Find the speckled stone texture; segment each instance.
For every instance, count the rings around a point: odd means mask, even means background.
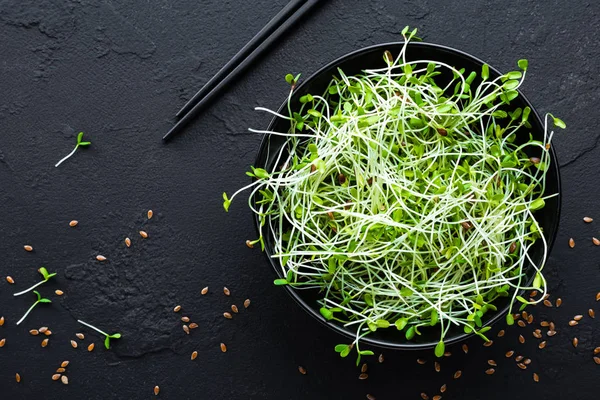
[[[365,399],[368,392],[380,399],[418,399],[422,391],[433,397],[445,382],[449,387],[443,399],[596,399],[599,367],[592,362],[592,349],[600,344],[600,322],[585,317],[578,327],[567,327],[572,316],[600,306],[593,298],[600,289],[599,249],[590,240],[599,234],[598,179],[600,130],[596,129],[600,91],[599,2],[565,1],[328,0],[288,35],[181,135],[165,146],[160,139],[172,124],[175,111],[284,5],[286,0],[151,0],[2,0],[0,10],[0,314],[7,320],[0,333],[8,341],[0,351],[0,399],[148,399],[157,384],[164,399]],[[246,130],[267,126],[269,116],[253,111],[254,106],[278,107],[288,90],[282,76],[289,72],[309,74],[336,57],[364,46],[396,40],[405,24],[418,27],[427,41],[460,48],[506,71],[520,58],[528,57],[530,66],[524,91],[540,112],[551,111],[565,120],[569,129],[556,135],[554,143],[562,168],[564,196],[560,233],[546,269],[553,298],[562,297],[562,308],[533,308],[536,323],[544,319],[556,321],[558,333],[542,351],[531,333],[535,326],[511,328],[488,349],[477,339],[469,340],[469,355],[452,345],[452,357],[441,360],[441,373],[434,372],[432,353],[385,351],[384,365],[368,359],[370,378],[360,382],[352,360],[341,360],[332,350],[341,339],[301,311],[283,289],[272,286],[273,274],[260,251],[247,249],[243,242],[255,235],[251,214],[241,201],[233,204],[228,215],[222,211],[221,194],[246,184],[244,172],[254,159],[261,137]],[[53,304],[40,306],[21,327],[14,324],[32,301],[33,294],[13,299],[12,293],[39,280],[36,270],[41,264],[60,275],[40,290],[53,299]],[[100,337],[75,323],[79,318],[124,335],[109,352],[103,349]],[[71,150],[78,131],[84,131],[92,143],[58,168],[53,165]],[[68,387],[50,379],[62,360],[70,360]],[[54,332],[46,349],[27,330],[47,325]],[[509,349],[534,360],[525,372],[503,356]],[[185,314],[201,326],[187,337],[178,320]],[[243,309],[231,321],[221,317],[233,302]],[[484,375],[488,358],[498,361],[495,376]],[[68,343],[80,331],[87,334],[77,350]],[[596,218],[597,223],[583,224],[585,214]],[[240,306],[247,297],[253,301],[248,311]],[[127,235],[134,242],[128,250],[122,242]],[[152,221],[145,218],[147,208],[156,211]],[[61,299],[52,294],[58,287],[66,292]],[[231,298],[222,295],[222,286],[231,288]],[[574,250],[567,247],[569,236],[577,241]],[[91,341],[97,344],[93,353],[84,350]],[[456,369],[464,372],[459,380],[451,379]],[[104,254],[109,260],[97,263],[95,255]],[[32,254],[22,250],[25,243],[34,246]],[[570,344],[574,335],[580,339],[576,350]],[[150,233],[147,240],[138,235],[140,228]],[[11,275],[17,284],[7,285],[5,275]],[[179,303],[184,309],[177,315],[171,310]],[[211,287],[208,296],[199,295],[204,286]],[[227,354],[219,351],[220,342],[227,343]],[[518,333],[525,335],[526,344],[518,344]],[[67,226],[71,219],[80,220],[76,228]],[[200,352],[195,362],[189,359],[193,350]],[[429,360],[424,366],[416,364],[417,357]],[[532,380],[533,371],[540,375],[540,384]],[[300,364],[308,371],[304,376],[297,371]],[[15,382],[16,371],[23,377],[20,385]]]

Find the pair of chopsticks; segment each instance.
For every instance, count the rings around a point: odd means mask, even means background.
[[[249,66],[271,45],[278,40],[285,31],[296,24],[319,0],[292,0],[259,32],[212,78],[192,97],[176,115],[178,121],[163,138],[165,141],[180,131],[192,120],[235,78]]]

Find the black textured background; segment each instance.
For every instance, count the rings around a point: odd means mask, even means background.
[[[596,398],[600,367],[592,362],[592,349],[600,344],[600,322],[585,318],[577,328],[566,325],[574,314],[586,314],[600,288],[599,250],[590,243],[593,235],[600,236],[597,223],[583,224],[583,215],[600,218],[597,205],[600,131],[596,128],[599,94],[599,4],[592,1],[566,1],[328,0],[284,39],[183,134],[165,146],[160,139],[178,108],[283,6],[286,0],[136,0],[0,0],[0,314],[7,320],[0,333],[7,343],[0,351],[0,399],[58,398],[123,399],[151,399],[153,386],[161,386],[160,399],[364,399],[368,392],[380,399],[418,399],[422,391],[433,397],[444,382],[449,386],[444,399]],[[558,333],[542,351],[531,334],[533,327],[511,329],[489,349],[471,339],[467,356],[455,345],[450,358],[441,359],[441,373],[434,372],[432,353],[384,351],[385,363],[369,360],[370,378],[361,382],[351,359],[340,360],[332,346],[343,340],[300,311],[283,289],[272,286],[273,274],[259,251],[245,248],[244,241],[255,236],[251,215],[241,200],[233,204],[229,214],[223,213],[221,195],[247,183],[244,172],[253,160],[261,138],[245,129],[265,127],[270,117],[252,110],[255,106],[278,107],[288,90],[282,76],[289,72],[309,74],[336,57],[363,46],[397,40],[404,25],[417,26],[426,40],[462,49],[505,71],[514,67],[518,58],[529,58],[530,66],[524,91],[540,112],[552,112],[566,120],[569,129],[558,133],[554,141],[562,167],[564,196],[561,228],[546,270],[553,298],[563,298],[561,309],[533,308],[536,323],[545,318],[556,322]],[[12,293],[39,280],[36,269],[43,264],[60,275],[40,290],[55,303],[37,308],[22,326],[14,324],[33,299],[33,294],[13,299]],[[77,326],[77,317],[125,335],[105,352],[97,335]],[[80,130],[93,143],[56,169],[53,164],[70,151]],[[187,337],[172,309],[177,303],[200,327]],[[503,356],[510,348],[534,360],[525,372]],[[49,379],[62,360],[70,360],[68,387]],[[28,335],[27,330],[47,324],[53,332],[48,348],[40,348],[41,338]],[[233,302],[239,305],[249,296],[253,304],[230,321],[220,316]],[[68,343],[79,330],[88,334],[76,351]],[[496,375],[484,375],[488,358],[498,362]],[[122,245],[125,235],[134,239],[130,250]],[[144,228],[151,236],[143,241],[136,232]],[[151,222],[144,218],[147,208],[156,211]],[[95,340],[97,349],[89,354],[84,347]],[[230,299],[221,294],[223,285],[232,289]],[[200,297],[199,290],[209,285],[211,294]],[[97,254],[108,256],[107,263],[94,261]],[[576,238],[575,250],[566,245],[570,236]],[[569,344],[575,335],[580,339],[577,350]],[[457,369],[464,371],[461,380],[451,379]],[[57,287],[67,293],[61,299],[53,294]],[[228,353],[220,353],[219,342],[228,344]],[[188,358],[194,349],[200,353],[196,362]],[[23,251],[24,243],[34,245],[33,253]],[[6,274],[17,280],[13,286],[6,284]],[[306,367],[308,375],[298,374],[297,365]],[[516,340],[520,332],[528,340],[522,345]],[[72,218],[80,221],[75,229],[67,225]],[[424,366],[416,363],[417,356],[429,360]],[[533,381],[532,372],[540,374],[540,384]],[[16,371],[23,377],[19,385],[14,380]]]

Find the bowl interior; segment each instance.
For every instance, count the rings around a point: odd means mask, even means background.
[[[383,51],[388,50],[397,57],[404,43],[388,43],[365,48],[344,56],[324,67],[302,83],[296,90],[291,99],[292,111],[300,107],[299,98],[306,94],[321,94],[325,91],[333,76],[337,75],[339,67],[347,75],[359,74],[366,69],[386,67],[383,57]],[[406,57],[407,61],[424,60],[443,62],[458,69],[465,68],[467,76],[472,71],[479,73],[483,64],[481,60],[467,54],[444,46],[422,43],[410,43],[407,48]],[[560,211],[560,176],[555,151],[551,149],[551,165],[547,172],[546,185],[546,194],[559,193],[559,195],[548,200],[544,209],[534,214],[542,228],[550,251],[557,231]],[[425,348],[434,347],[439,340],[439,328],[422,329],[422,334],[410,341],[406,340],[403,334],[395,329],[383,329],[370,334],[361,340],[364,343],[391,348]],[[328,322],[320,315],[318,301],[320,297],[318,291],[302,290],[298,291],[286,286],[289,293],[304,309],[320,321],[338,332],[351,338],[355,337],[355,331],[344,327],[337,323]],[[285,141],[285,137],[265,134],[254,166],[264,168],[271,172],[274,168],[274,156]],[[543,140],[543,122],[528,100],[521,94],[504,109],[507,111],[528,106],[532,109],[529,120],[532,129],[523,130],[517,137],[517,143],[520,137],[526,141],[530,132],[535,140]],[[497,312],[488,312],[485,317],[484,324],[488,325],[504,317],[508,309],[508,298],[500,298],[494,303],[498,308]],[[276,273],[281,276],[281,270],[276,259],[270,257],[273,253],[273,237],[267,233],[265,239],[265,252]],[[463,332],[462,327],[452,327],[446,335],[445,342],[449,344],[463,339],[469,336]],[[545,258],[543,245],[539,239],[530,250],[529,255],[537,265]],[[289,122],[275,117],[267,129],[271,131],[288,132]],[[441,86],[452,77],[441,75],[436,78],[436,82]],[[490,66],[490,77],[495,78],[501,74]],[[278,111],[282,114],[287,114],[287,100]],[[475,87],[480,83],[477,77],[471,86]],[[532,280],[534,269],[530,268],[529,275]],[[535,156],[540,154],[529,154]]]

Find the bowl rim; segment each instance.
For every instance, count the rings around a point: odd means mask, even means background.
[[[329,69],[351,58],[376,49],[384,50],[386,47],[404,45],[405,42],[387,42],[364,47],[343,55],[324,65],[305,79],[294,89],[294,93],[299,92],[315,78]],[[299,292],[288,285],[284,285],[287,293],[310,315],[322,324],[345,337],[352,339],[356,339],[356,332],[336,323],[325,320],[317,310],[302,299]],[[550,146],[550,157],[552,161],[550,168],[554,169],[556,174],[557,194],[557,203],[554,229],[549,233],[545,265],[547,262],[555,241],[559,227],[562,203],[562,190],[560,168],[554,146]],[[362,345],[370,345],[382,348],[401,350],[422,350],[434,348],[438,342],[395,342],[374,338],[367,336],[360,338]],[[449,52],[468,59],[480,65],[488,64],[490,71],[502,75],[499,70],[480,59],[464,51],[447,46],[438,44],[421,42],[409,42],[407,47],[422,47]],[[519,96],[527,107],[531,108],[531,116],[537,119],[543,127],[543,121],[538,112],[521,90],[517,89]],[[457,343],[467,339],[476,334],[463,332],[443,340],[446,345]],[[509,305],[507,305],[485,322],[482,326],[491,326],[497,322],[506,315]],[[269,134],[264,134],[261,141],[255,163],[258,163],[269,138]],[[278,277],[283,278],[280,270],[268,253],[264,251],[266,257]],[[269,123],[267,130],[271,129],[278,119],[275,115]],[[287,108],[287,99],[279,108],[277,113],[281,113]],[[260,222],[258,216],[254,215],[255,227],[258,231]],[[533,282],[533,276],[528,280],[528,286]]]

